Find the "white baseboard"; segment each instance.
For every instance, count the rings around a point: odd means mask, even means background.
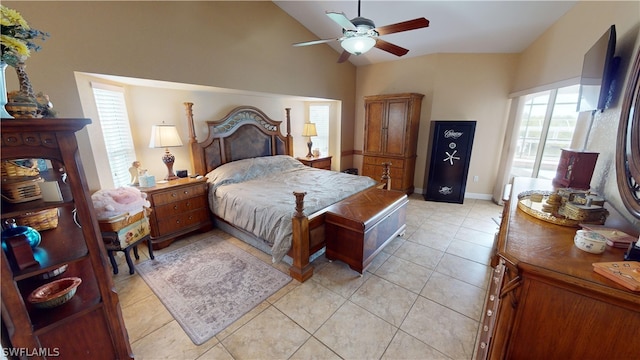
[[[465,198],[475,199],[482,200],[492,200],[493,198],[492,194],[471,193],[465,193]]]

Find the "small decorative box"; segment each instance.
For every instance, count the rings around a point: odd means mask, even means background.
[[[151,187],[155,186],[155,176],[153,175],[142,175],[139,177],[139,181],[140,187]]]

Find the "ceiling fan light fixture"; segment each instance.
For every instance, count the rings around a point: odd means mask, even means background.
[[[365,53],[373,48],[377,41],[374,38],[366,36],[355,36],[353,37],[349,37],[343,40],[341,43],[342,48],[348,52],[355,55],[360,55]]]

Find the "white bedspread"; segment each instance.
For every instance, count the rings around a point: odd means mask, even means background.
[[[292,219],[295,209],[295,198],[292,191],[304,191],[308,194],[304,198],[305,214],[309,215],[342,199],[376,184],[374,180],[368,177],[354,175],[312,168],[303,165],[294,158],[287,156],[268,157],[248,159],[232,162],[221,166],[206,175],[210,184],[209,205],[214,214],[234,225],[250,232],[265,241],[271,248],[271,254],[274,262],[280,261],[291,247],[292,233]]]

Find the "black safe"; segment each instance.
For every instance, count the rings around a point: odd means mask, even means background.
[[[455,203],[463,203],[475,130],[476,121],[432,121],[431,134],[432,140],[428,179],[424,196],[425,200]]]

